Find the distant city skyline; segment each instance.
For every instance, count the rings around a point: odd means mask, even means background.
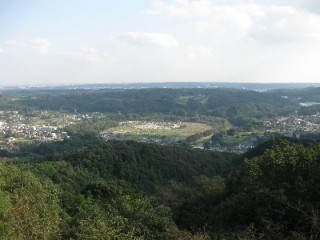
[[[234,82],[257,83],[320,83],[320,69],[318,65],[320,61],[320,1],[316,0],[150,0],[124,0],[118,1],[102,0],[0,0],[0,86],[19,85],[41,85],[162,82]]]

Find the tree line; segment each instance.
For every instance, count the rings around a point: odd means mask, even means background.
[[[319,235],[320,187],[319,162],[320,143],[313,141],[303,141],[287,139],[275,139],[257,147],[244,155],[225,154],[179,147],[168,147],[132,142],[106,142],[54,151],[35,153],[21,157],[13,156],[1,161],[0,168],[0,239],[317,239]]]

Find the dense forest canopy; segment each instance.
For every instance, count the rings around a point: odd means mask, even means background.
[[[138,89],[100,90],[58,91],[32,92],[16,93],[20,96],[6,99],[4,94],[1,103],[2,107],[6,108],[14,106],[18,109],[34,109],[66,111],[73,112],[75,111],[84,113],[89,112],[97,112],[117,114],[136,114],[145,115],[155,113],[167,115],[188,116],[193,116],[196,114],[229,118],[232,120],[254,117],[259,118],[268,116],[285,115],[293,111],[295,104],[281,97],[278,93],[236,89],[212,88],[214,89]]]
[[[319,143],[308,141],[303,142],[280,139],[266,143],[244,156],[217,153],[201,150],[193,150],[186,148],[169,147],[133,142],[116,142],[98,143],[89,147],[61,152],[43,152],[16,160],[8,158],[1,165],[1,214],[2,218],[1,235],[3,239],[134,239],[233,239],[237,238],[288,239],[316,239],[320,231],[318,222],[320,193],[319,189]],[[47,230],[42,232],[44,225]]]

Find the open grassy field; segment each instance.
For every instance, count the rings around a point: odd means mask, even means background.
[[[136,139],[140,137],[158,137],[163,139],[167,137],[174,137],[180,140],[184,140],[186,137],[212,129],[212,127],[206,124],[201,123],[183,122],[157,122],[135,121],[129,121],[125,122],[121,122],[117,127],[112,128],[107,131],[110,134],[117,135],[121,137],[127,136],[131,139]]]

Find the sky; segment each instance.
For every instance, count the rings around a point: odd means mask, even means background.
[[[0,85],[50,85],[96,83],[165,82],[203,82],[308,83],[320,83],[320,0],[314,0],[115,0],[0,0]]]

